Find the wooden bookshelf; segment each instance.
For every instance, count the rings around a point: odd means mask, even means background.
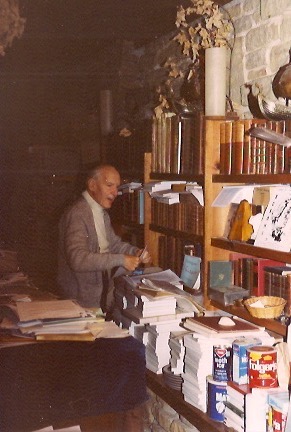
[[[230,430],[221,423],[213,421],[209,416],[185,401],[182,394],[179,391],[166,386],[163,379],[163,375],[158,375],[148,370],[147,371],[147,384],[149,388],[169,405],[178,413],[185,418],[201,432],[226,432]]]
[[[220,125],[226,118],[204,118],[204,159],[203,174],[192,178],[186,178],[173,174],[161,174],[151,171],[150,153],[146,155],[146,170],[145,181],[154,180],[183,179],[191,181],[195,180],[203,185],[204,195],[204,221],[203,236],[193,238],[190,234],[177,231],[172,231],[162,226],[155,225],[151,220],[151,198],[146,198],[147,204],[147,213],[145,225],[145,236],[151,248],[151,252],[155,260],[154,264],[158,266],[158,239],[160,235],[168,235],[200,241],[202,245],[202,271],[204,306],[210,309],[220,309],[265,328],[285,338],[286,334],[286,326],[275,320],[253,318],[243,306],[226,306],[210,300],[208,296],[209,277],[208,262],[216,260],[229,260],[229,252],[236,252],[260,258],[266,258],[291,264],[291,253],[272,250],[255,246],[251,243],[227,240],[224,233],[229,211],[228,207],[212,207],[212,204],[224,185],[239,184],[291,184],[291,174],[259,174],[221,175],[219,171],[220,163]],[[202,432],[217,431],[225,431],[230,430],[224,426],[211,421],[207,416],[184,401],[182,396],[179,392],[167,388],[163,382],[162,378],[148,372],[148,379],[149,387],[160,396],[180,414],[184,416]]]

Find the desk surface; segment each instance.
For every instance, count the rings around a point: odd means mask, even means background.
[[[0,432],[27,431],[43,427],[63,420],[100,415],[109,412],[116,412],[131,409],[147,400],[145,368],[145,348],[143,344],[132,337],[121,339],[99,339],[94,342],[53,342],[13,345],[0,349],[0,380],[1,384],[0,401]]]

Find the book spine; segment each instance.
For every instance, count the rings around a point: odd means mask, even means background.
[[[203,166],[204,156],[203,133],[204,120],[204,116],[200,113],[199,113],[195,116],[194,130],[194,134],[193,157],[193,174],[195,175],[199,175],[203,174],[204,170]]]
[[[271,295],[272,277],[272,273],[268,271],[264,271],[264,289],[265,295],[269,296]]]
[[[258,140],[258,143],[256,151],[257,151],[256,158],[256,173],[259,174],[266,174],[266,165],[267,167],[266,158],[266,141],[264,140]]]
[[[225,155],[226,150],[225,135],[226,123],[224,122],[223,121],[220,125],[220,167],[219,165],[220,170],[220,174],[225,174],[225,167],[226,153]]]
[[[171,167],[171,145],[172,145],[171,141],[172,131],[171,133],[172,123],[172,117],[173,116],[169,115],[166,118],[165,123],[165,127],[166,131],[165,132],[165,164],[164,169],[165,173],[170,173]]]
[[[243,172],[243,157],[244,135],[244,123],[239,121],[235,121],[233,124],[232,137],[232,148],[231,155],[232,159],[231,168],[231,173],[234,174],[242,174]]]
[[[244,123],[244,135],[243,154],[243,173],[246,174],[250,174],[250,168],[251,150],[251,138],[249,134],[247,133],[251,126],[252,122],[252,120],[245,120]]]
[[[152,124],[152,151],[151,166],[151,170],[154,172],[158,171],[157,170],[157,157],[158,137],[158,119],[155,117],[153,117]]]
[[[175,115],[171,117],[171,155],[170,160],[171,158],[170,172],[174,174],[178,174],[179,172],[179,128],[178,117],[179,116]]]
[[[259,259],[255,258],[252,259],[252,268],[250,269],[252,273],[252,285],[250,293],[253,296],[258,296],[262,294],[259,294],[258,268],[258,263]]]
[[[225,138],[224,163],[224,174],[231,174],[232,151],[232,135],[233,123],[235,123],[230,121],[225,123]]]
[[[250,150],[249,169],[249,174],[256,174],[256,166],[257,160],[256,162],[257,148],[258,142],[257,138],[252,136],[250,139]]]
[[[263,171],[265,170],[266,162],[265,157],[266,159],[266,148],[265,143],[261,140],[255,137],[251,137],[251,144],[250,167],[250,174],[255,174],[264,173]],[[255,127],[266,127],[266,120],[265,120],[256,119],[252,120],[252,126]]]

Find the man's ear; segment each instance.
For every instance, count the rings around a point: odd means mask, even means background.
[[[92,178],[91,177],[88,181],[88,189],[91,191],[95,191],[96,187],[96,181]]]

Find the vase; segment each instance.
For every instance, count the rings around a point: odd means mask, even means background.
[[[218,47],[207,48],[205,51],[205,116],[225,116],[226,98],[226,46]]]

